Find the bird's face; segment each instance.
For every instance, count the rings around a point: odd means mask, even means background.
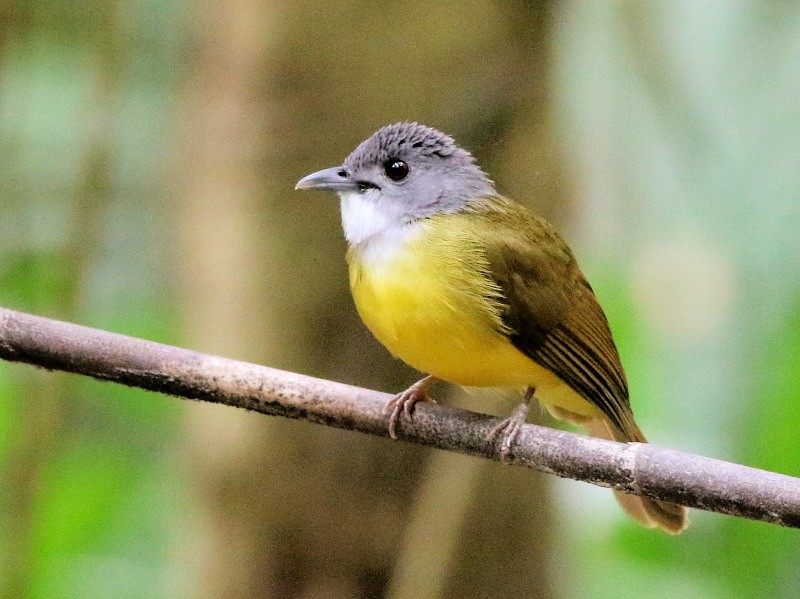
[[[318,189],[335,191],[340,195],[343,225],[347,239],[352,244],[356,244],[378,233],[405,225],[437,214],[458,211],[474,199],[494,192],[491,182],[468,152],[458,147],[450,137],[436,130],[414,123],[400,123],[384,127],[360,144],[341,166],[314,173],[300,180],[296,187],[300,189]]]

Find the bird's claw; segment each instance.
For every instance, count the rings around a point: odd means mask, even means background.
[[[434,381],[433,377],[426,377],[391,399],[384,408],[384,414],[389,414],[388,431],[391,438],[396,439],[397,426],[401,415],[404,414],[411,419],[415,404],[419,402],[428,402],[437,403],[427,396],[427,387]]]
[[[527,400],[526,403],[520,404],[514,411],[512,415],[502,421],[490,430],[485,437],[487,441],[492,439],[499,438],[499,452],[501,461],[506,462],[510,461],[512,447],[520,431],[522,426],[527,421],[528,407]]]

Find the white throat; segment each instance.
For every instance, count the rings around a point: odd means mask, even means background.
[[[426,228],[422,221],[408,222],[385,206],[378,206],[377,197],[369,197],[370,191],[363,194],[355,193],[341,193],[341,213],[345,236],[351,248],[363,263],[374,269],[389,265],[397,254],[408,243],[423,233]]]
[[[372,195],[380,192],[376,190],[363,193],[352,192],[340,193],[340,202],[342,223],[345,237],[350,245],[356,245],[375,235],[384,231],[402,226],[402,221],[383,207],[378,206],[378,198]]]

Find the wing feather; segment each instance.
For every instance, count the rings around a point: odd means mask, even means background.
[[[626,438],[638,440],[641,434],[634,423],[630,407],[627,381],[604,312],[566,244],[550,224],[521,207],[497,197],[485,217],[493,220],[493,234],[486,244],[489,273],[505,297],[500,316],[514,346],[533,360],[552,372],[589,402],[597,406]]]

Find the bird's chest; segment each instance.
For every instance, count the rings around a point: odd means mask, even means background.
[[[392,353],[419,370],[462,384],[472,384],[469,373],[474,371],[473,363],[490,349],[500,344],[507,345],[507,340],[500,334],[501,324],[497,304],[491,298],[495,292],[476,251],[441,233],[437,224],[426,222],[371,240],[369,244],[351,248],[348,258],[352,293],[361,318],[379,341]]]

